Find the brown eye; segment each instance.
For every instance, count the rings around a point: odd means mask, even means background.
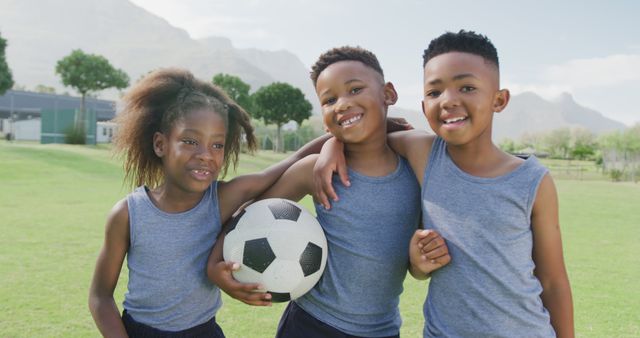
[[[326,99],[322,103],[322,105],[331,105],[335,103],[336,102],[336,98],[332,98],[334,97]]]
[[[440,96],[441,92],[436,90],[434,90],[426,93],[425,96],[431,98],[435,98],[439,96]]]

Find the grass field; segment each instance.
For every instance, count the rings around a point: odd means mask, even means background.
[[[128,192],[121,184],[122,172],[118,161],[111,158],[106,148],[0,142],[0,337],[99,337],[86,305],[88,288],[96,256],[102,242],[104,221],[111,206]],[[591,177],[587,181],[556,179],[559,193],[565,257],[573,290],[576,329],[578,337],[640,337],[640,184],[608,182],[604,176],[600,181]],[[225,304],[217,317],[228,337],[272,337],[284,305],[275,305],[270,308],[252,308],[225,296]],[[401,301],[401,307],[404,323],[401,335],[405,337],[420,337],[423,324],[421,306],[427,286],[408,277]],[[255,171],[282,157],[271,153],[261,153],[256,157],[244,156],[238,173]],[[121,304],[126,284],[126,271],[122,272],[116,295],[117,302]]]

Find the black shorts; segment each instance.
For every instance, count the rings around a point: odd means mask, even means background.
[[[166,331],[160,330],[136,321],[124,309],[122,318],[126,331],[130,338],[211,338],[225,338],[224,334],[222,330],[215,320],[215,317],[204,323],[182,331]]]
[[[307,338],[361,338],[363,337],[347,334],[315,318],[305,311],[292,301],[288,305],[283,314],[279,323],[276,338],[298,338],[302,337]],[[399,334],[397,335],[383,338],[399,338]]]

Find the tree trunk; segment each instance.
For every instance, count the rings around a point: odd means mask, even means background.
[[[277,130],[276,139],[275,152],[284,152],[284,150],[282,145],[281,132],[281,124],[277,124]]]
[[[80,109],[76,117],[76,124],[75,126],[76,130],[84,130],[85,124],[85,120],[84,122],[85,116],[85,105],[86,93],[81,93],[82,95],[81,100],[81,104]]]

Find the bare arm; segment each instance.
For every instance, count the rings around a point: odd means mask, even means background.
[[[550,312],[551,323],[555,330],[558,337],[574,337],[573,305],[570,285],[564,263],[559,223],[557,195],[555,185],[550,175],[547,174],[541,182],[534,204],[532,214],[533,248],[533,258],[536,266],[535,274],[542,284],[543,290],[541,297],[545,308]]]
[[[413,170],[415,175],[421,186],[423,185],[423,175],[435,136],[424,131],[418,130],[408,130],[389,134],[387,138],[390,147],[401,156],[407,159]]]
[[[89,307],[95,322],[99,330],[104,337],[128,337],[121,319],[119,311],[114,299],[113,294],[119,277],[123,262],[129,246],[129,230],[128,211],[126,200],[122,200],[115,205],[108,217],[105,229],[105,240],[97,260],[89,295]]]
[[[327,209],[331,208],[329,200],[337,201],[338,197],[332,185],[332,176],[334,172],[337,172],[343,185],[349,186],[350,184],[347,173],[347,166],[343,151],[343,146],[341,142],[333,138],[325,144],[320,154],[313,172],[314,185],[314,189],[313,193],[316,200]],[[426,165],[426,161],[430,153],[432,144],[435,137],[427,132],[418,130],[407,130],[389,133],[387,139],[390,146],[394,151],[408,160],[420,184],[422,185],[423,173]]]
[[[330,134],[325,134],[308,143],[288,158],[262,171],[257,173],[239,176],[227,182],[220,182],[218,189],[221,217],[222,223],[226,222],[241,205],[255,198],[266,190],[292,165],[306,156],[312,154],[319,153],[322,146],[331,136]]]

